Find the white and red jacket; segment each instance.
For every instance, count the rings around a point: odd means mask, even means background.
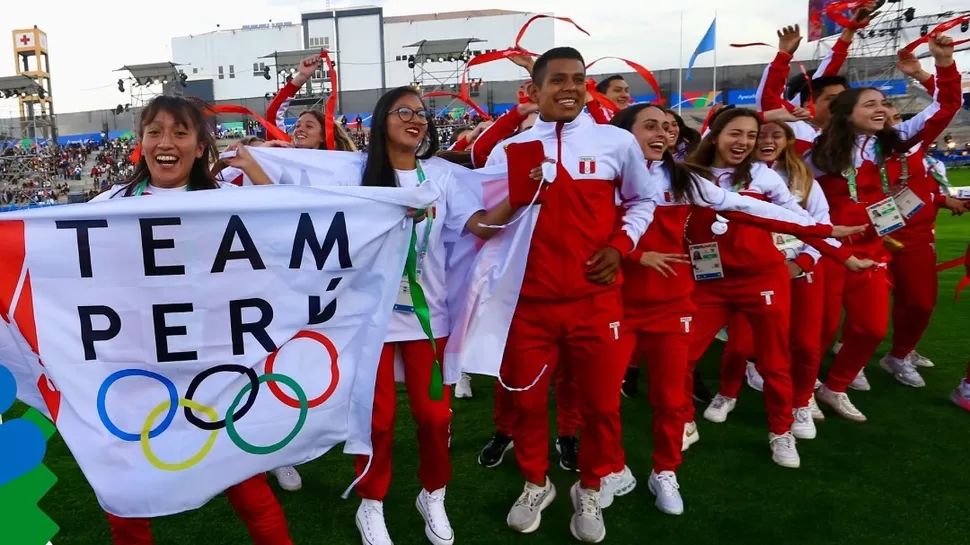
[[[640,265],[640,260],[645,252],[681,254],[685,252],[685,227],[690,217],[704,209],[730,220],[732,230],[743,224],[749,228],[761,230],[770,238],[769,232],[784,233],[802,237],[825,237],[832,233],[832,225],[814,220],[803,213],[794,212],[765,201],[723,189],[707,180],[695,178],[696,206],[685,200],[678,201],[674,199],[669,173],[662,162],[652,162],[647,166],[663,192],[663,199],[658,205],[651,226],[625,262],[623,270],[625,277],[623,296],[624,304],[645,306],[669,303],[676,304],[693,291],[694,281],[690,264],[673,264],[676,276],[665,277],[655,270]]]
[[[692,216],[685,231],[688,239],[692,244],[718,242],[723,269],[726,277],[732,277],[762,272],[784,264],[784,255],[776,247],[770,231],[742,223],[731,221],[725,234],[715,236],[710,228],[717,219],[713,210],[704,209]],[[777,173],[763,163],[754,163],[751,167],[752,181],[737,190],[739,194],[771,203],[810,220],[815,221],[798,203],[788,189],[787,184]],[[820,225],[821,234],[807,237],[797,235],[801,240],[841,263],[847,260],[852,254],[822,239],[832,235],[831,225]],[[712,169],[721,188],[728,191],[735,191],[731,179],[734,169]]]
[[[266,119],[272,121],[282,131],[286,132],[285,119],[285,115],[291,103],[301,88],[289,81],[280,89],[267,108]]]
[[[831,215],[834,222],[841,225],[862,225],[871,223],[865,208],[888,197],[884,190],[876,153],[877,138],[871,136],[857,135],[853,151],[853,165],[856,170],[857,202],[851,198],[848,182],[844,176],[825,173],[816,170],[815,174],[825,194],[831,208]],[[925,150],[945,129],[962,105],[961,77],[955,64],[945,67],[937,67],[936,90],[933,103],[914,117],[894,127],[906,143],[913,145],[921,144]],[[922,153],[902,155],[893,152],[885,165],[892,192],[900,188],[903,160],[907,161],[908,175],[907,185],[926,202],[939,203],[942,198],[931,194]],[[881,247],[881,241],[873,228],[866,233],[849,239],[852,244],[871,243]],[[913,226],[926,222],[932,223],[936,213],[922,210],[906,223]],[[898,231],[891,236],[896,238]]]
[[[778,51],[776,57],[766,68],[756,93],[756,103],[758,111],[763,112],[771,111],[784,107],[784,101],[785,89],[790,72],[790,65],[793,60],[792,55],[784,51]],[[813,81],[819,78],[838,75],[848,57],[848,53],[851,43],[840,38],[819,65],[812,77]],[[796,150],[801,156],[812,147],[820,129],[808,122],[802,121],[788,123],[796,135]],[[795,97],[791,102],[796,105],[801,106],[799,97]]]
[[[541,140],[546,156],[557,160],[557,173],[554,181],[543,187],[543,200],[532,238],[521,294],[525,298],[551,300],[574,300],[615,288],[620,284],[602,285],[589,282],[585,276],[587,261],[602,248],[612,246],[625,256],[632,252],[652,221],[657,204],[662,198],[656,179],[649,173],[640,145],[631,133],[613,126],[596,124],[589,116],[581,115],[571,122],[547,122],[539,118],[532,129],[508,139],[507,144]],[[487,166],[506,164],[507,160],[504,145],[495,148],[489,158]],[[617,214],[615,195],[618,188],[625,208],[620,229],[615,229]]]

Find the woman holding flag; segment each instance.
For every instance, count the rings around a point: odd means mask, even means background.
[[[204,110],[197,104],[181,97],[159,96],[148,103],[142,112],[140,123],[141,157],[131,177],[119,187],[114,187],[94,198],[91,202],[128,197],[172,195],[189,191],[231,188],[231,184],[217,182],[209,168],[210,163],[216,160],[215,139],[207,127]],[[265,474],[260,474],[227,489],[226,494],[231,504],[246,525],[255,545],[292,545],[282,508],[269,486]],[[149,545],[153,543],[150,519],[120,517],[107,513],[114,545]]]
[[[909,184],[924,182],[926,175],[922,159],[906,155],[914,143],[931,144],[945,128],[961,106],[960,76],[953,59],[952,38],[934,32],[926,37],[937,67],[935,102],[914,117],[892,128],[886,128],[890,113],[882,93],[874,88],[857,88],[844,91],[832,102],[830,120],[816,142],[809,159],[830,205],[833,219],[838,222],[868,220],[871,225],[865,234],[848,239],[847,246],[852,252],[880,262],[881,266],[864,275],[847,275],[826,270],[827,294],[826,313],[840,312],[844,304],[846,314],[843,330],[843,344],[823,386],[818,390],[817,399],[851,421],[864,422],[867,418],[849,400],[845,390],[872,356],[885,336],[889,317],[889,285],[886,274],[886,264],[890,258],[883,239],[902,228],[925,204]],[[901,380],[917,385],[921,380],[910,362],[886,358],[883,365]],[[824,320],[826,324],[838,324],[837,315]],[[834,331],[824,331],[823,338],[834,338]]]

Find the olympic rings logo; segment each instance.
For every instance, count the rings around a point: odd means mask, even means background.
[[[197,465],[210,453],[220,429],[225,429],[231,441],[242,451],[255,455],[268,455],[283,449],[299,434],[305,424],[309,409],[322,405],[333,395],[339,383],[338,351],[330,339],[321,333],[303,330],[297,333],[293,338],[267,357],[263,375],[258,377],[252,368],[234,364],[217,365],[201,372],[191,381],[184,397],[180,397],[174,382],[156,372],[140,369],[123,369],[110,374],[101,385],[97,398],[97,410],[105,429],[114,436],[126,442],[138,442],[147,461],[155,468],[166,471],[183,471]],[[126,432],[117,427],[106,413],[106,393],[117,381],[128,377],[142,377],[154,379],[166,387],[169,398],[150,411],[139,433]],[[313,340],[326,348],[330,358],[331,380],[326,390],[318,397],[310,400],[300,385],[291,377],[273,372],[278,354],[286,344],[298,339]],[[254,407],[260,386],[267,383],[270,391],[283,405],[299,410],[299,416],[292,430],[279,442],[266,446],[254,445],[241,437],[235,425]],[[181,407],[186,420],[197,428],[210,433],[200,450],[184,461],[173,463],[160,460],[151,448],[150,441],[168,430],[177,414]],[[196,402],[193,398],[204,380],[213,375],[230,371],[246,376],[248,381],[234,399],[221,420],[215,409]],[[288,386],[296,395],[295,399],[284,392],[278,384]],[[201,419],[194,412],[203,414],[208,420]],[[156,427],[156,422],[164,412],[164,416]]]

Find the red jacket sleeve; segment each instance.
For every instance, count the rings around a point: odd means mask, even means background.
[[[920,143],[927,147],[943,133],[962,105],[961,76],[954,62],[946,67],[937,67],[936,84],[936,90],[933,103],[912,118],[899,124],[896,128],[904,140],[911,146]]]
[[[269,105],[266,112],[266,118],[277,125],[277,127],[284,131],[286,130],[283,121],[283,116],[286,110],[283,105],[293,98],[300,89],[290,81],[285,84],[279,91]]]
[[[493,124],[483,131],[471,146],[471,155],[472,163],[475,168],[484,168],[490,154],[499,143],[515,134],[519,125],[525,118],[519,113],[518,108],[514,107],[497,119]]]
[[[761,112],[776,110],[783,107],[783,98],[786,83],[790,73],[790,64],[793,56],[784,51],[778,51],[774,60],[767,66],[756,94],[756,109]]]

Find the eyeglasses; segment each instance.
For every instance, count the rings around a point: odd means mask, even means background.
[[[396,113],[401,121],[408,122],[414,120],[416,114],[418,118],[418,122],[426,124],[429,120],[430,114],[427,110],[414,110],[408,107],[400,107],[390,112],[389,114]]]

